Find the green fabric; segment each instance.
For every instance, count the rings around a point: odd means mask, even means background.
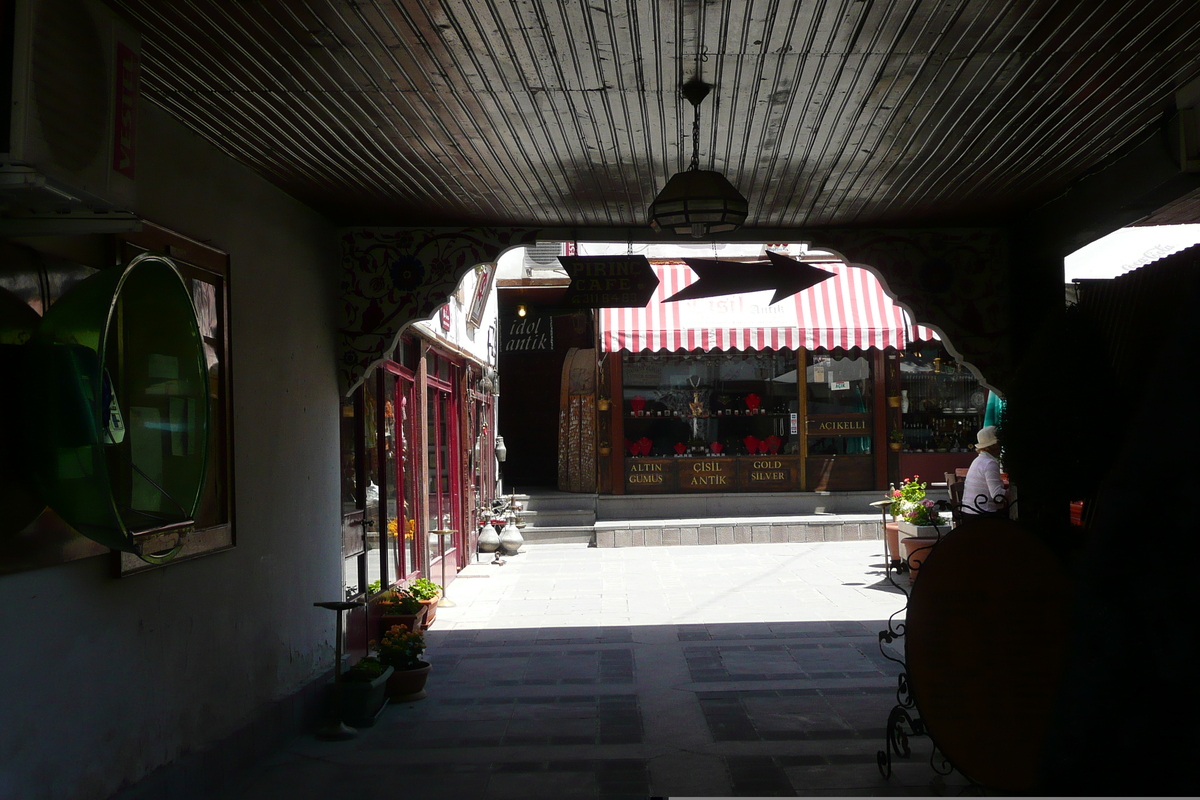
[[[992,426],[997,425],[1005,404],[1004,400],[990,390],[986,406],[983,425],[985,426]]]

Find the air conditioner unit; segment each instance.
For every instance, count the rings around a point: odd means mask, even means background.
[[[0,111],[0,205],[5,216],[132,214],[135,210],[135,128],[140,37],[137,32],[98,0],[17,0],[0,5],[0,71]]]

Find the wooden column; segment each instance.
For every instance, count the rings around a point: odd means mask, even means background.
[[[881,490],[887,487],[887,465],[889,449],[887,433],[890,410],[886,399],[891,389],[886,379],[886,363],[883,351],[874,348],[871,352],[874,391],[873,392],[873,425],[874,487]]]
[[[610,377],[610,365],[614,358],[619,361],[619,355],[601,353],[597,363],[596,385],[597,389],[597,400],[602,397],[610,398],[610,405],[607,411],[600,409],[597,404],[596,423],[596,474],[597,482],[596,491],[600,494],[611,494],[613,490],[611,463],[616,453],[620,452],[620,447],[613,447],[612,421],[612,400],[613,396]],[[610,452],[607,456],[599,453],[599,448],[605,442],[609,442]]]
[[[889,407],[887,411],[887,431],[889,435],[888,442],[885,446],[887,470],[884,479],[886,483],[899,483],[901,472],[900,465],[901,453],[893,451],[890,445],[890,433],[895,430],[903,430],[903,413],[901,408],[893,408]],[[885,386],[888,396],[900,396],[903,389],[900,370],[901,353],[891,352],[885,354]]]
[[[800,462],[800,491],[809,491],[806,464],[808,453],[807,391],[807,348],[797,348],[798,417],[800,442],[799,453],[801,457]]]
[[[609,380],[608,387],[611,400],[609,414],[612,451],[609,461],[609,477],[612,494],[625,494],[624,449],[624,426],[623,377],[622,373],[623,359],[621,352],[613,352],[607,360]]]

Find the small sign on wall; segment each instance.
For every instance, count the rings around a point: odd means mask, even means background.
[[[530,314],[524,317],[516,316],[507,321],[502,342],[502,352],[508,353],[515,352],[554,351],[553,317],[546,315],[537,315]]]
[[[476,329],[481,325],[484,313],[495,279],[497,268],[497,264],[493,262],[486,262],[476,266],[476,286],[469,309],[468,324]]]
[[[850,386],[850,381],[830,381],[830,389],[833,391],[849,390]]]

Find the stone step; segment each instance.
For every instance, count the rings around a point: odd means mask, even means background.
[[[526,545],[537,544],[585,543],[590,544],[594,541],[594,528],[588,524],[584,526],[555,526],[531,528],[527,527],[521,531]]]
[[[813,516],[803,517],[646,520],[602,521],[595,525],[596,546],[601,548],[686,545],[711,545],[745,543],[767,543],[841,541],[883,538],[883,524],[879,515],[846,515],[842,516]]]
[[[553,494],[533,494],[525,504],[528,508],[540,510],[583,510],[594,511],[596,504],[596,494],[558,493]]]
[[[595,512],[590,510],[549,510],[538,512],[536,519],[531,521],[531,525],[541,528],[546,527],[567,527],[590,526],[595,522]]]

